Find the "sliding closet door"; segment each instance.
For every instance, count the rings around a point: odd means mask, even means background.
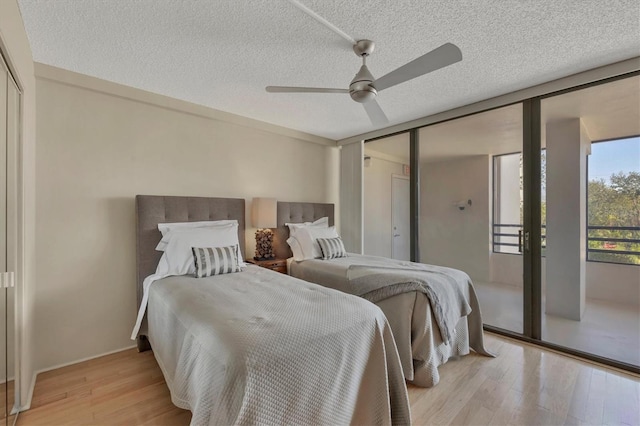
[[[419,130],[420,152],[420,262],[459,269],[467,273],[473,281],[478,295],[485,324],[518,333],[523,333],[523,256],[524,252],[523,219],[523,108],[521,103],[425,127]]]
[[[409,165],[410,161],[409,132],[385,138],[366,142],[364,146],[364,238],[363,254],[381,256],[401,260],[410,260],[410,194]]]
[[[15,272],[18,268],[18,178],[20,124],[21,94],[14,80],[9,76],[7,83],[7,169],[6,212],[7,216],[6,237],[7,266],[9,270]],[[16,288],[11,286],[6,289],[6,354],[7,388],[8,392],[6,401],[8,413],[12,413],[19,403],[18,388],[16,384],[19,380],[19,359],[16,355],[16,347],[17,343],[16,334]],[[9,424],[13,424],[15,415],[9,415]]]
[[[574,350],[620,363],[626,368],[638,370],[640,362],[640,76],[636,75],[543,99],[541,131],[544,135],[541,170],[544,184],[542,226],[546,233],[546,248],[543,253],[542,322],[542,340]]]
[[[7,90],[9,77],[8,73],[0,57],[0,272],[7,271],[7,195],[6,191],[7,187]],[[8,380],[6,367],[7,353],[6,341],[7,319],[7,306],[6,293],[4,288],[0,288],[0,381],[1,385],[0,398],[0,416],[3,424],[8,424],[7,411],[9,393],[7,387]]]

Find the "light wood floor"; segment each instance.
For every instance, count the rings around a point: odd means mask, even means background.
[[[440,368],[441,381],[435,388],[427,389],[408,386],[414,424],[496,425],[517,424],[546,425],[601,424],[640,425],[640,379],[487,333],[487,346],[500,356],[492,359],[472,354],[459,360],[451,361]],[[31,409],[19,415],[18,425],[72,425],[123,424],[188,425],[191,413],[173,406],[161,372],[151,352],[139,353],[132,349],[38,375]]]

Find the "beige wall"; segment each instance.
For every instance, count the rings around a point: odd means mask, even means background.
[[[37,157],[37,218],[38,252],[36,310],[38,368],[43,369],[131,346],[130,335],[136,312],[134,195],[139,194],[210,196],[246,198],[249,213],[251,197],[266,196],[291,201],[337,202],[339,155],[338,148],[302,140],[306,135],[291,136],[290,131],[235,117],[234,122],[218,120],[216,112],[77,74],[37,65],[38,152]],[[254,233],[247,231],[247,257],[253,255]],[[309,136],[314,142],[332,143]]]
[[[475,156],[456,160],[428,163],[421,163],[420,226],[420,248],[421,262],[456,268],[465,271],[474,281],[488,281],[490,275],[489,248],[490,234],[490,207],[488,194],[490,190],[490,160],[488,156]],[[455,201],[472,199],[472,205],[461,211],[454,205]]]
[[[34,377],[34,346],[35,342],[34,325],[35,293],[34,289],[35,253],[35,123],[36,116],[34,67],[29,43],[16,0],[0,0],[0,47],[22,92],[22,118],[18,172],[19,176],[18,189],[18,233],[17,256],[15,268],[17,279],[16,298],[18,334],[17,332],[17,344],[20,349],[18,378],[20,382],[21,401],[23,408],[27,408]]]

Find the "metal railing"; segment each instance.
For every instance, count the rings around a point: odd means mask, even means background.
[[[626,226],[587,226],[587,260],[592,261],[633,264],[640,264],[640,227]],[[603,254],[608,256],[597,256]]]
[[[632,264],[640,264],[640,227],[624,226],[587,226],[587,261]],[[523,242],[522,234],[523,228],[521,224],[493,224],[492,244],[494,253],[522,254]],[[546,246],[546,226],[542,225],[542,241],[543,257]],[[610,255],[605,257],[600,254]],[[508,249],[500,249],[504,247]]]
[[[493,252],[511,254],[521,254],[523,249],[523,226],[520,224],[493,224],[492,242]],[[542,224],[542,249],[546,249],[546,226]],[[517,250],[500,250],[500,247],[517,247]],[[509,228],[504,230],[500,228]]]

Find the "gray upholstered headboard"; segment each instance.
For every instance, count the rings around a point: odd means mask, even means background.
[[[154,273],[163,252],[154,250],[161,238],[161,234],[157,226],[160,223],[203,221],[214,220],[236,219],[239,225],[238,229],[240,248],[244,255],[245,249],[245,199],[196,197],[165,196],[136,195],[136,237],[137,293],[138,307],[142,299],[143,289],[142,285],[144,278]],[[139,338],[138,344],[139,350],[141,343]]]
[[[277,202],[277,226],[274,237],[274,250],[276,258],[288,258],[292,256],[290,248],[286,242],[289,236],[289,231],[284,223],[291,223],[312,222],[325,216],[329,217],[329,226],[334,226],[334,204],[295,202]]]

